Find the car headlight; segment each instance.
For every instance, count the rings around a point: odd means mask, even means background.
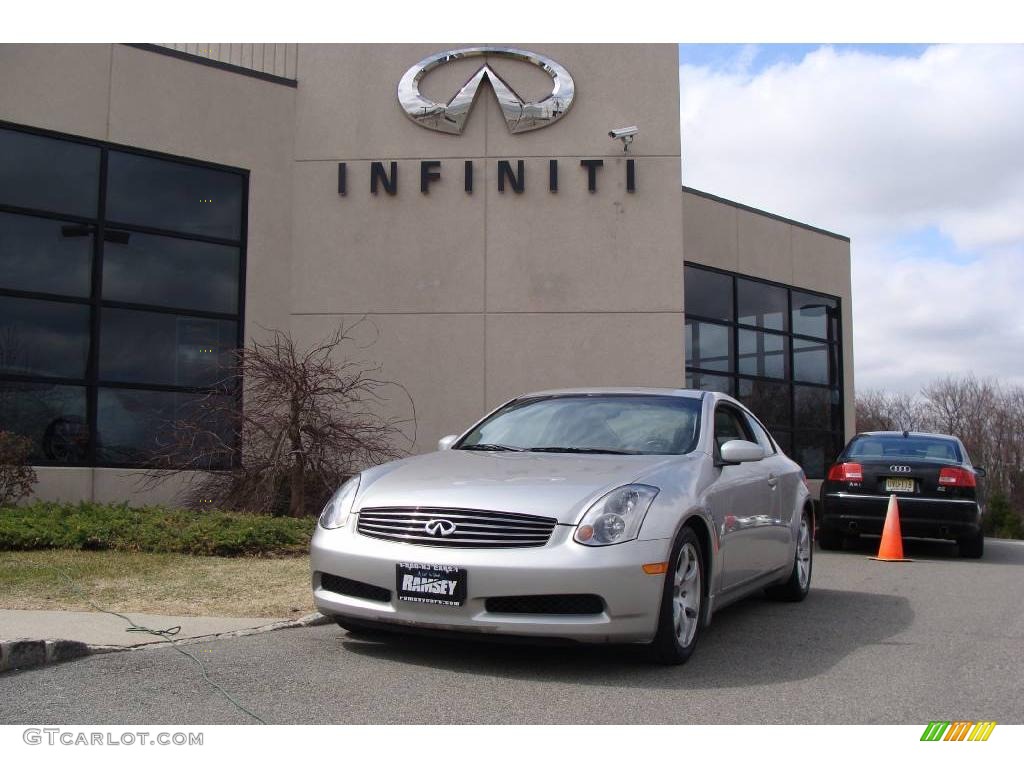
[[[660,490],[656,487],[639,484],[630,484],[613,490],[598,500],[587,510],[575,532],[574,538],[576,542],[590,546],[602,546],[624,542],[636,538],[645,515]]]
[[[347,521],[352,509],[354,500],[359,487],[360,476],[356,475],[344,483],[329,500],[325,506],[320,516],[319,521],[320,526],[326,529],[335,529],[343,526]]]

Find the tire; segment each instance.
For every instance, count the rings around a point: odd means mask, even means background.
[[[959,539],[958,540],[959,553],[961,557],[978,559],[982,557],[984,552],[984,535],[983,531],[979,530],[976,535]]]
[[[818,544],[822,550],[833,551],[841,550],[844,542],[844,534],[836,530],[822,527],[818,531]]]
[[[705,553],[696,532],[690,526],[683,526],[672,547],[662,593],[657,633],[649,648],[651,659],[663,664],[676,665],[685,663],[694,651],[706,619],[707,603],[706,597],[707,571]],[[677,614],[684,618],[678,631],[676,626]]]
[[[809,513],[805,509],[802,513],[795,554],[793,567],[786,582],[766,589],[766,593],[772,598],[788,602],[799,602],[805,599],[810,589],[813,561],[812,525]]]

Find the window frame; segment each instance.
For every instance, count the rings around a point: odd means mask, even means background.
[[[733,317],[729,322],[688,312],[684,296],[684,322],[714,323],[727,326],[731,333],[731,360],[726,370],[717,370],[685,365],[686,375],[719,377],[730,381],[732,392],[727,393],[739,400],[741,381],[748,381],[787,386],[788,390],[789,419],[787,423],[774,425],[770,430],[762,425],[772,441],[776,442],[774,430],[785,432],[793,452],[799,444],[801,435],[814,436],[831,435],[840,452],[846,441],[844,437],[846,409],[844,376],[842,298],[823,292],[691,262],[684,260],[684,287],[685,283],[685,270],[699,270],[731,277]],[[739,322],[739,283],[741,279],[745,281],[786,290],[785,331],[779,331]],[[785,378],[779,378],[739,372],[739,339],[742,331],[768,333],[785,338]],[[835,325],[827,324],[827,332],[835,331],[835,338],[822,338],[793,332],[794,293],[819,297],[835,303]],[[833,391],[839,392],[837,428],[800,427],[797,422],[796,387],[821,389],[830,399]],[[826,384],[795,379],[796,341],[825,346],[827,351],[829,374],[833,380]]]
[[[35,466],[97,467],[104,468],[146,468],[146,463],[113,463],[98,460],[98,396],[101,389],[128,389],[201,395],[217,391],[212,387],[133,383],[102,379],[99,374],[102,310],[107,309],[122,309],[237,322],[236,350],[243,348],[245,340],[245,302],[249,216],[250,170],[242,168],[136,147],[0,120],[0,129],[95,147],[100,151],[97,206],[93,216],[83,216],[0,203],[0,212],[83,225],[93,239],[89,295],[81,297],[5,288],[0,284],[0,296],[77,304],[89,307],[89,349],[85,373],[82,378],[73,378],[0,373],[0,385],[11,383],[85,386],[88,433],[88,447],[85,458],[79,462],[53,461],[40,458],[32,459]],[[210,243],[238,248],[237,312],[230,313],[107,299],[102,294],[103,257],[107,234],[120,231],[171,237],[182,240]],[[119,222],[106,219],[107,171],[110,151],[127,153],[204,169],[231,173],[240,176],[242,186],[239,235],[237,240]],[[230,393],[241,405],[242,393],[240,386]]]

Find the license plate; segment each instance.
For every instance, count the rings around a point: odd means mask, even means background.
[[[914,492],[914,480],[910,478],[895,477],[891,477],[885,479],[885,490],[888,492]]]
[[[454,566],[408,563],[396,563],[396,589],[398,600],[442,605],[461,606],[465,601],[467,593],[468,570]]]

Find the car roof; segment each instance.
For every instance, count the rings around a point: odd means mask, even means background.
[[[947,434],[910,431],[870,431],[868,432],[861,432],[856,435],[857,437],[864,436],[899,437],[913,437],[938,438],[958,441],[960,439],[955,436]]]
[[[669,388],[641,387],[587,387],[583,388],[568,388],[537,391],[519,395],[515,399],[538,397],[570,395],[654,395],[695,398],[699,400],[706,392],[702,390]]]

